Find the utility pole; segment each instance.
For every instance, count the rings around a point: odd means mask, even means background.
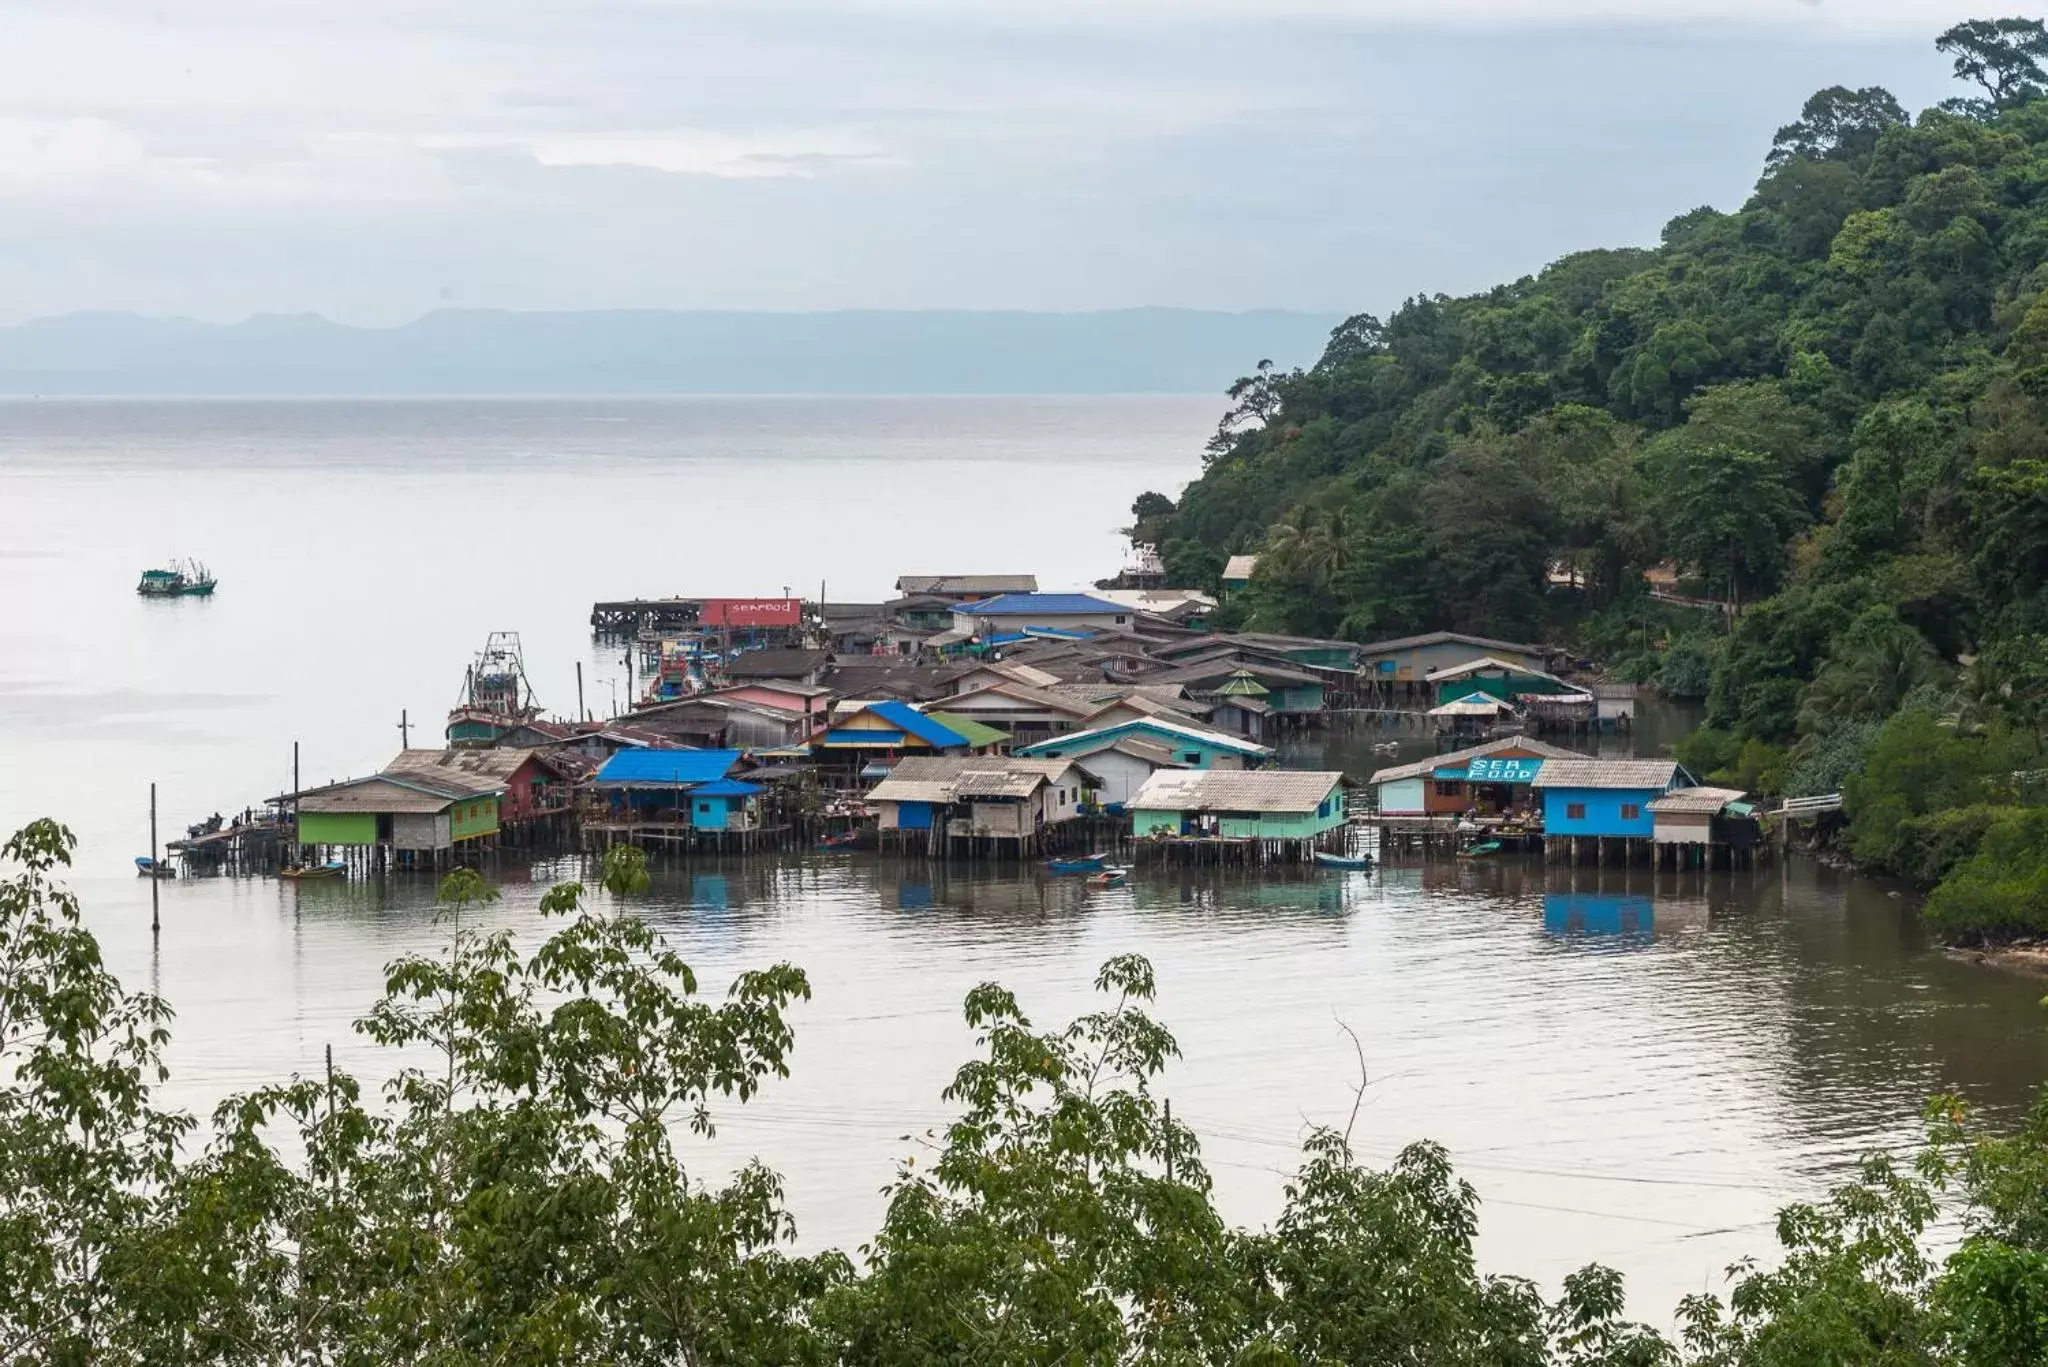
[[[402,708],[399,726],[401,733],[401,750],[409,749],[409,723],[407,710]]]
[[[302,863],[303,847],[299,843],[299,813],[297,796],[301,789],[300,762],[300,741],[294,740],[293,745],[291,815],[293,838],[292,864],[296,866]]]
[[[160,872],[158,861],[157,784],[153,781],[150,785],[150,804],[149,811],[151,855],[150,874],[152,901],[152,932],[153,938],[160,933]]]
[[[578,703],[577,712],[577,719],[579,723],[588,720],[588,714],[585,705],[582,661],[578,660],[576,664],[577,694]]]

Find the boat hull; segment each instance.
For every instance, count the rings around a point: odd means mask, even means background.
[[[1373,866],[1373,861],[1370,856],[1346,856],[1323,852],[1317,852],[1314,856],[1315,863],[1320,867],[1345,870],[1370,870]]]

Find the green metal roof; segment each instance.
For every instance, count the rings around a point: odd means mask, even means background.
[[[1007,743],[1011,738],[1007,733],[962,715],[942,712],[928,712],[927,715],[960,735],[971,748],[979,749],[987,746]]]
[[[1264,696],[1269,694],[1270,690],[1256,680],[1248,670],[1240,669],[1231,675],[1226,682],[1216,690],[1218,695],[1243,696]]]

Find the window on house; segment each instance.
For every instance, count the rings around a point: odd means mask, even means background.
[[[1184,752],[1183,760],[1190,765],[1199,765],[1201,762],[1201,752],[1197,751]]]
[[[1566,815],[1568,820],[1583,820],[1586,816],[1586,805],[1582,803],[1566,803]]]
[[[1641,816],[1641,807],[1636,804],[1622,804],[1620,810],[1621,819],[1625,821],[1638,821]]]
[[[1114,620],[1116,625],[1123,625],[1127,623],[1127,616],[1120,614],[1115,616]]]
[[[1439,781],[1435,783],[1435,794],[1441,798],[1457,798],[1463,795],[1463,787],[1461,783],[1454,781]]]
[[[707,801],[698,803],[698,812],[701,814],[709,814],[711,809],[711,804]]]

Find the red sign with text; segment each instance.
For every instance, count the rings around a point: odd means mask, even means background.
[[[707,599],[702,602],[700,620],[704,625],[735,627],[793,627],[801,624],[801,600],[793,598],[774,599]]]

